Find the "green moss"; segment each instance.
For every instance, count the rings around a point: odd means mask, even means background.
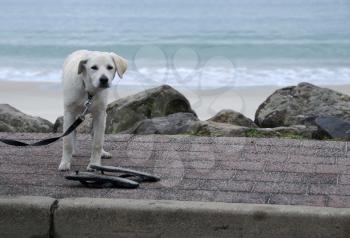
[[[246,136],[248,137],[263,138],[276,137],[280,138],[297,139],[307,139],[302,135],[298,133],[294,133],[289,131],[284,132],[268,131],[259,131],[259,130],[255,128],[251,128],[246,131]]]
[[[210,131],[204,130],[200,130],[198,131],[192,131],[191,130],[190,135],[201,136],[211,136],[211,135]]]
[[[254,128],[250,128],[252,129],[249,129],[245,132],[247,137],[265,137],[267,136],[266,133],[261,132]]]
[[[303,136],[303,135],[290,132],[288,132],[280,134],[279,138],[280,136],[280,138],[295,139],[308,139]]]

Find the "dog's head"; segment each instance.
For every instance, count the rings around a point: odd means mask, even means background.
[[[121,79],[127,68],[127,61],[123,58],[114,53],[98,52],[92,52],[86,59],[82,59],[79,63],[78,68],[78,74],[84,74],[83,80],[87,91],[95,91],[99,89],[109,88],[111,85],[116,73]]]

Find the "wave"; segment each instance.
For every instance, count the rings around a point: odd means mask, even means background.
[[[256,86],[274,85],[281,86],[294,85],[300,82],[307,82],[319,85],[337,85],[350,84],[350,68],[346,67],[330,68],[304,68],[300,67],[296,68],[247,68],[241,67],[237,68],[223,67],[206,67],[197,69],[184,67],[175,69],[163,67],[158,68],[154,67],[134,69],[129,70],[123,79],[116,78],[114,84],[123,85],[154,85],[167,84],[177,86],[211,88],[227,87]],[[29,69],[0,68],[0,80],[17,81],[54,82],[60,82],[61,76],[61,70],[55,69],[51,70]]]
[[[56,82],[60,81],[61,75],[61,70],[52,70],[30,69],[20,69],[14,68],[7,67],[3,68],[0,68],[0,80],[17,81],[27,81],[52,82]]]

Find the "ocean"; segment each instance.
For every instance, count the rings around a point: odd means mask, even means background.
[[[285,86],[304,81],[321,85],[350,84],[350,0],[344,0],[184,0],[140,0],[136,1],[104,0],[0,0],[0,80],[59,82],[64,58],[75,49],[86,49],[116,52],[129,60],[129,69],[123,80],[116,79],[116,83],[128,85],[155,85],[164,84],[206,88],[269,85]]]

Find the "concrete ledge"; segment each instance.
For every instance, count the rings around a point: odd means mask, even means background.
[[[40,197],[24,196],[22,197],[0,197],[0,238],[19,238],[23,237],[24,238],[33,237],[31,238],[49,237],[51,232],[50,229],[52,220],[51,211],[53,205],[54,207],[56,200],[52,198],[46,197]]]
[[[55,232],[58,236],[67,238],[72,237],[210,237],[279,238],[296,238],[328,237],[333,238],[350,237],[350,209],[320,208],[316,207],[296,206],[262,205],[218,203],[169,201],[135,200],[115,199],[77,198],[75,199],[63,199],[59,201],[59,206],[55,213],[54,222]]]
[[[297,206],[240,204],[201,202],[164,201],[156,200],[105,199],[101,198],[76,198],[57,200],[47,197],[0,197],[0,238],[15,237],[30,237],[34,238],[53,237],[77,238],[82,237],[202,237],[279,238],[305,238],[321,237],[326,238],[346,238],[350,236],[350,209]]]

